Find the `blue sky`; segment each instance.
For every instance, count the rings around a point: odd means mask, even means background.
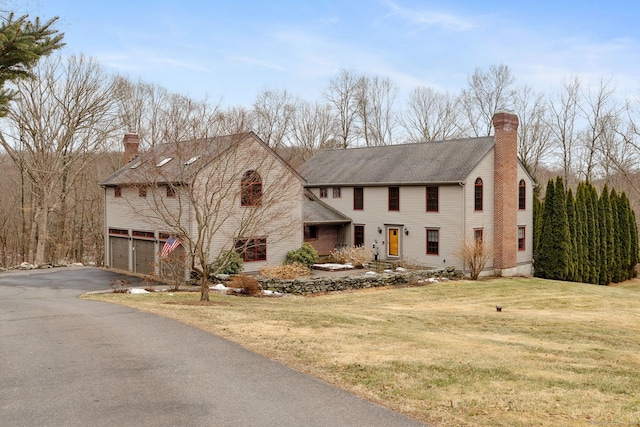
[[[455,93],[465,86],[469,75],[478,67],[486,71],[492,65],[506,64],[511,68],[518,84],[527,84],[546,93],[555,91],[563,79],[576,75],[596,85],[601,78],[612,79],[621,95],[637,96],[640,92],[640,2],[632,1],[467,1],[367,0],[294,1],[194,0],[173,1],[155,0],[104,1],[74,0],[7,0],[5,7],[45,18],[60,16],[58,28],[65,33],[65,54],[84,54],[96,58],[109,70],[200,99],[206,96],[227,106],[238,105],[249,106],[262,89],[284,89],[306,100],[319,100],[330,79],[343,69],[373,76],[388,77],[399,86],[402,96],[419,84]]]

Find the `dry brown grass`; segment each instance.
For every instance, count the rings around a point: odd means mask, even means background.
[[[523,278],[441,283],[417,288],[382,289],[337,293],[316,297],[295,297],[260,299],[212,295],[212,299],[229,305],[206,307],[163,304],[169,301],[199,299],[197,294],[107,294],[91,297],[124,304],[179,320],[235,341],[255,351],[433,426],[533,426],[640,425],[640,281],[632,281],[616,287],[607,287]],[[504,308],[497,313],[496,304]]]
[[[311,273],[309,268],[303,264],[299,263],[295,263],[291,264],[272,266],[267,266],[259,270],[260,275],[267,278],[282,279],[295,279],[301,277],[305,277],[310,276]]]

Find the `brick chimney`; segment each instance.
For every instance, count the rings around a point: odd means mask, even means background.
[[[518,193],[517,170],[517,131],[519,123],[518,117],[513,112],[501,110],[495,113],[492,120],[495,132],[494,163],[494,268],[505,275],[514,275],[517,264],[517,209]]]
[[[138,156],[139,152],[140,138],[137,133],[132,133],[130,132],[125,134],[123,139],[124,149],[124,158],[125,164],[129,162]]]

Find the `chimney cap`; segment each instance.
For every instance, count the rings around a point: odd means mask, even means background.
[[[139,143],[140,142],[140,138],[138,134],[135,132],[128,132],[124,134],[123,141],[125,143],[131,142],[135,143]]]
[[[494,113],[492,118],[492,122],[495,129],[498,126],[512,125],[517,127],[519,123],[519,119],[517,115],[511,110],[499,110]]]

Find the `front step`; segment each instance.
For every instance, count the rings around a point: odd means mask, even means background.
[[[382,260],[378,261],[372,260],[368,263],[370,269],[373,269],[379,272],[386,270],[392,270],[396,268],[399,262],[397,262]]]

